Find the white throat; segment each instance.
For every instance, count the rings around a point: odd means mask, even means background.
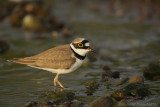
[[[78,54],[82,56],[85,56],[89,51],[86,49],[76,49],[72,44],[72,42],[70,45],[73,50]]]

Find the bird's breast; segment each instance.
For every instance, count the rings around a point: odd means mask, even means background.
[[[76,58],[76,62],[70,67],[70,70],[73,71],[77,69],[83,64],[84,60],[79,60],[81,59]]]

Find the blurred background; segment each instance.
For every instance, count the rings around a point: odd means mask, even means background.
[[[34,55],[58,45],[69,43],[76,37],[83,37],[87,39],[91,42],[91,47],[97,51],[93,54],[89,54],[87,60],[83,66],[75,72],[60,76],[60,80],[64,86],[69,87],[73,90],[76,90],[79,96],[86,96],[84,83],[85,82],[92,79],[96,79],[100,78],[99,72],[102,72],[102,68],[105,64],[113,69],[120,72],[120,77],[130,77],[134,75],[139,75],[143,76],[143,70],[150,62],[159,60],[160,50],[160,0],[1,0],[0,3],[0,107],[14,106],[13,105],[18,107],[23,105],[30,101],[38,101],[39,93],[44,91],[53,89],[53,77],[56,75],[49,72],[28,67],[24,65],[6,62],[8,59],[25,57]],[[160,98],[160,91],[159,80],[155,81],[147,80],[145,83],[149,85],[154,94],[147,99],[139,101],[142,102],[159,102]],[[106,88],[103,86],[93,94],[94,98],[104,94]],[[88,101],[84,101],[85,105],[89,103]]]

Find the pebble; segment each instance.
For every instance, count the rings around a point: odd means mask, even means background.
[[[135,76],[131,76],[133,77],[129,78],[128,83],[143,82],[144,82],[144,80],[142,76],[137,75]]]

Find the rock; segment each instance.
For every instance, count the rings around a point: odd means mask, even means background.
[[[96,90],[97,88],[98,90],[99,84],[98,85],[97,81],[90,81],[86,83],[85,82],[86,88],[86,92],[84,92],[88,94],[86,95],[93,95],[93,94]]]
[[[149,95],[150,93],[149,89],[145,84],[141,83],[131,83],[129,84],[123,88],[127,91],[128,95],[133,96],[139,96],[144,97]]]
[[[116,105],[117,103],[117,102],[114,98],[110,97],[100,97],[94,100],[94,101],[90,103],[88,107],[112,107]]]
[[[23,27],[27,29],[27,30],[31,30],[35,29],[38,25],[39,22],[38,22],[36,17],[33,15],[27,14],[29,15],[26,15],[23,19]]]
[[[157,62],[153,62],[148,65],[148,66],[144,68],[143,75],[146,79],[151,80],[159,80],[160,78],[160,64],[158,60]]]
[[[137,82],[133,83],[130,83],[123,86],[122,88],[118,89],[112,93],[112,95],[115,99],[120,100],[124,98],[135,98],[133,97],[138,98],[142,98],[149,95],[150,93],[149,89],[145,84]]]
[[[102,71],[102,81],[104,78],[104,81],[106,77],[119,78],[120,74],[119,71],[116,71],[112,72],[110,68],[106,65],[102,68],[104,71],[103,73]]]
[[[25,107],[82,107],[83,105],[83,103],[79,101],[75,100],[74,101],[75,95],[76,94],[71,91],[55,91],[57,92],[52,91],[48,91],[44,93],[46,94],[45,95],[43,94],[38,98],[40,98],[39,101],[33,101],[26,104]]]
[[[109,78],[112,74],[112,71],[110,69],[107,65],[103,66],[102,70],[103,68],[104,72],[102,72],[101,78],[102,76],[102,81],[103,81],[107,80],[105,78],[109,76]]]
[[[105,67],[104,65],[102,69],[105,71],[111,70],[109,66],[105,65]]]
[[[124,100],[119,101],[118,103],[118,107],[129,107],[126,100],[122,99]]]
[[[63,102],[68,102],[69,100],[69,102],[73,100],[75,96],[76,95],[72,92],[68,91],[58,91],[54,92],[46,92],[46,98],[50,100],[48,101],[55,104],[65,103]]]
[[[144,80],[142,76],[135,75],[137,76],[132,76],[128,81],[128,83],[140,82],[144,82]]]
[[[120,76],[120,75],[119,71],[116,71],[112,72],[112,73],[111,77],[115,78],[119,78]]]
[[[122,99],[126,96],[128,95],[124,92],[126,91],[121,90],[117,90],[112,94],[112,98],[113,96],[117,101],[118,99],[118,101]]]

